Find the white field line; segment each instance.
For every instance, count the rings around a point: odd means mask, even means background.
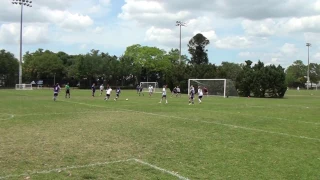
[[[152,168],[163,172],[169,174],[178,178],[182,180],[190,180],[187,178],[182,176],[175,172],[170,171],[159,167],[146,162],[138,159],[134,159],[135,161],[141,164],[148,166]]]
[[[259,116],[247,114],[245,114],[238,112],[239,113],[224,112],[213,110],[200,109],[186,108],[187,109],[197,110],[198,112],[198,110],[212,112],[216,112],[224,114],[236,115],[249,116],[262,118],[267,119],[273,119],[282,120],[295,122],[302,123],[317,125],[320,125],[320,123],[311,122],[307,121],[293,120],[285,118],[274,117],[266,116]]]
[[[310,137],[293,135],[285,133],[270,131],[253,128],[250,128],[242,126],[238,126],[234,125],[215,122],[204,121],[196,119],[197,120],[181,117],[175,116],[171,116],[159,114],[146,112],[142,111],[138,111],[126,109],[118,109],[128,112],[132,112],[146,114],[155,116],[159,116],[169,118],[181,119],[190,121],[194,121],[198,122],[214,124],[229,127],[236,129],[241,129],[253,131],[279,135],[303,139],[314,140],[320,142],[320,139],[316,138],[312,138]],[[97,106],[99,105],[94,105],[83,103],[65,101],[65,102],[72,103],[80,104],[88,106]]]
[[[8,120],[13,118],[16,116],[14,114],[0,113],[1,114],[7,115],[9,117],[5,118],[0,118],[0,121]]]
[[[105,162],[99,163],[101,162],[90,164],[84,165],[72,166],[68,166],[64,168],[60,168],[48,170],[38,171],[34,171],[26,173],[14,175],[9,175],[1,177],[0,178],[1,179],[5,179],[9,178],[25,176],[29,176],[37,174],[48,174],[54,172],[59,172],[74,169],[85,168],[97,166],[109,165],[110,164],[121,163],[130,161],[134,161],[136,159],[131,159],[133,158],[125,160],[111,161]]]
[[[120,112],[116,110],[112,111],[114,110],[106,110],[104,111],[87,111],[71,112],[65,112],[57,113],[59,112],[47,113],[37,113],[23,114],[15,115],[16,117],[20,116],[18,117],[22,116],[20,117],[29,116],[38,116],[53,115],[58,115],[73,114],[79,114],[92,113],[90,114],[94,113],[98,113],[113,112]]]
[[[86,168],[91,167],[108,165],[112,164],[121,163],[132,161],[145,165],[146,165],[156,170],[158,170],[176,177],[182,180],[190,180],[187,178],[182,176],[175,172],[170,171],[159,167],[148,163],[139,159],[131,158],[130,159],[114,161],[110,161],[99,163],[101,162],[91,164],[74,166],[68,166],[64,168],[60,168],[48,170],[38,171],[34,171],[21,174],[11,175],[4,176],[0,177],[0,179],[6,179],[10,178],[26,176],[30,176],[38,174],[47,174],[52,173],[54,172],[59,173],[62,171],[70,170],[75,169]]]

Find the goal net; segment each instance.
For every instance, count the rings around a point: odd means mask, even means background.
[[[32,85],[33,84],[16,84],[15,89],[18,90],[33,90]]]
[[[140,87],[144,88],[141,90],[144,92],[149,92],[149,86],[152,86],[153,88],[153,92],[156,93],[161,93],[162,91],[159,87],[157,82],[140,82]]]
[[[207,89],[207,95],[220,96],[225,97],[234,96],[238,96],[238,93],[235,87],[235,85],[233,81],[229,79],[189,79],[188,82],[188,95],[190,92],[190,88],[191,84],[195,89],[195,91],[196,93],[199,86],[201,86],[203,90],[205,88]],[[203,91],[205,96],[206,95],[204,91]]]

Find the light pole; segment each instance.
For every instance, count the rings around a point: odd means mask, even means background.
[[[308,48],[308,64],[307,77],[307,89],[309,89],[310,78],[309,71],[310,73],[309,66],[309,48],[311,45],[311,43],[306,43],[306,45]]]
[[[19,69],[19,84],[22,84],[22,31],[23,15],[23,6],[32,7],[32,1],[26,0],[12,0],[12,4],[16,5],[20,5],[21,7],[21,12],[20,17],[21,15],[20,24],[20,52]]]
[[[176,21],[176,26],[179,26],[180,28],[180,44],[179,49],[180,47],[179,52],[179,63],[181,63],[181,27],[186,25],[185,24],[185,23],[181,21]]]

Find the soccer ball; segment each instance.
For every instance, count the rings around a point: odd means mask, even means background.
[[[128,98],[125,100],[128,101]]]

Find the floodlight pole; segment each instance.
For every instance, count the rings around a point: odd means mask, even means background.
[[[309,48],[311,45],[311,43],[306,43],[306,45],[308,48],[308,63],[307,78],[307,90],[309,90],[310,79],[310,75],[309,60]]]
[[[179,53],[179,63],[181,63],[181,27],[186,25],[185,24],[185,23],[181,21],[176,21],[176,26],[179,26],[180,28],[180,38]]]
[[[22,84],[22,36],[23,20],[23,6],[32,7],[32,1],[26,0],[12,0],[12,4],[16,5],[20,5],[21,6],[20,23],[20,52],[19,69],[19,84]]]

